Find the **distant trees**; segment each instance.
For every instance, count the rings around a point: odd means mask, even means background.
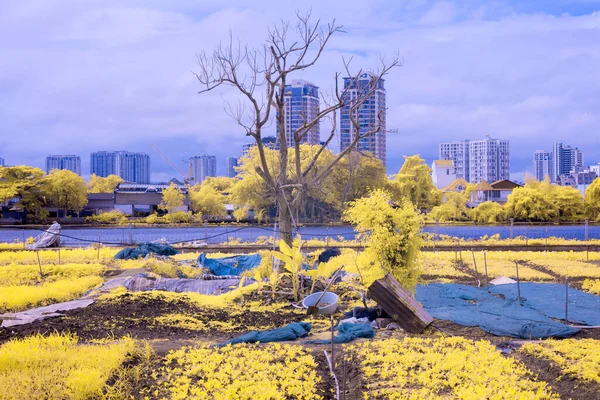
[[[193,210],[203,216],[224,216],[226,212],[225,208],[226,198],[223,194],[216,190],[212,184],[205,180],[201,185],[195,185],[189,189],[189,194],[190,202]]]
[[[596,220],[600,219],[600,178],[596,178],[593,182],[587,189],[585,195],[585,202],[586,214],[588,218],[592,220]]]
[[[185,201],[185,195],[180,191],[178,186],[174,183],[172,183],[162,191],[162,200],[160,206],[160,208],[167,210],[169,214],[174,214],[175,209],[179,208],[183,206]]]
[[[449,192],[444,194],[445,201],[440,205],[435,207],[431,210],[430,215],[432,218],[441,222],[454,221],[466,221],[469,219],[468,210],[466,205],[468,198],[465,192]]]
[[[419,155],[407,156],[404,162],[394,181],[394,186],[397,191],[399,199],[408,199],[414,204],[417,209],[423,209],[430,210],[441,203],[442,199],[442,193],[434,186],[431,175],[432,170]]]
[[[478,205],[478,206],[471,210],[471,219],[477,223],[488,224],[494,224],[504,222],[507,220],[507,213],[503,206],[498,203],[490,201],[486,201]]]
[[[116,175],[112,174],[106,177],[100,177],[95,174],[91,174],[89,182],[87,186],[88,189],[88,193],[113,193],[118,185],[124,182],[122,178]]]
[[[55,206],[63,209],[63,217],[66,217],[68,210],[79,211],[83,209],[87,203],[87,186],[85,180],[77,174],[69,170],[60,170],[54,169],[46,178],[48,191],[47,195],[50,203]]]
[[[28,166],[15,166],[13,167],[0,167],[0,203],[16,199],[18,206],[22,207],[27,214],[27,218],[32,222],[44,220],[48,212],[43,208],[47,203],[47,198],[48,186],[45,174],[41,169]]]

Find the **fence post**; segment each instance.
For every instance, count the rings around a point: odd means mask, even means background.
[[[230,244],[229,241],[228,226],[229,228],[228,224],[225,229],[226,229],[227,246],[228,248]]]
[[[130,220],[129,227],[129,242],[132,246],[133,244],[133,240],[132,227],[132,223]]]
[[[589,225],[589,221],[586,217],[585,222],[585,233],[584,238],[585,236],[585,241],[588,241],[589,239],[589,231],[588,229]]]
[[[439,235],[439,219],[436,219],[436,235]]]
[[[514,219],[512,218],[510,218],[510,239],[512,240],[514,238],[513,233]]]
[[[36,250],[36,253],[38,262],[40,278],[42,280],[44,279],[42,270],[40,258],[39,254],[39,250]]]
[[[520,305],[521,303],[520,287],[519,270],[519,266],[517,261],[515,261],[516,269],[517,287],[518,301]]]
[[[565,279],[565,321],[568,322],[568,287],[569,289],[568,280],[568,276],[566,276]]]

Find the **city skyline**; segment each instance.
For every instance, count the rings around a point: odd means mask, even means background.
[[[332,93],[334,73],[343,71],[342,57],[353,57],[352,70],[376,68],[380,56],[391,56],[396,50],[405,64],[386,77],[387,128],[398,132],[387,134],[387,173],[397,173],[405,155],[420,154],[429,164],[438,156],[435,144],[450,140],[474,140],[486,134],[513,142],[511,154],[512,179],[522,180],[526,172],[532,173],[532,152],[541,148],[552,149],[539,143],[565,142],[584,150],[588,164],[600,161],[600,149],[595,139],[599,132],[600,86],[600,43],[596,40],[600,24],[600,1],[556,1],[548,2],[437,2],[367,3],[306,1],[305,7],[325,23],[335,17],[347,33],[335,37],[317,65],[288,78],[312,81],[323,94]],[[183,169],[187,167],[179,161],[199,152],[217,155],[219,174],[224,174],[226,157],[239,155],[238,150],[249,140],[223,110],[223,100],[238,101],[231,91],[221,90],[198,96],[199,86],[191,71],[197,72],[195,55],[228,38],[229,29],[252,45],[262,43],[269,25],[283,19],[293,19],[296,8],[283,3],[231,1],[225,4],[147,2],[133,6],[112,0],[74,5],[69,2],[22,1],[6,5],[1,16],[0,35],[5,56],[0,67],[0,92],[7,105],[0,110],[0,155],[8,165],[25,164],[43,168],[46,154],[87,154],[107,146],[154,154],[148,143],[156,144]],[[152,181],[165,181],[177,175],[166,161],[154,156]],[[265,137],[276,134],[273,123],[264,132]],[[45,74],[36,73],[36,63],[45,65]],[[89,159],[83,156],[82,171],[89,170]],[[328,132],[330,122],[322,121],[321,131]],[[351,11],[360,4],[361,14]],[[22,138],[29,145],[23,146],[16,138]]]

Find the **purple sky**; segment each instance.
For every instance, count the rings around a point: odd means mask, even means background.
[[[224,89],[198,96],[199,86],[191,72],[197,69],[194,55],[227,37],[229,29],[250,43],[261,44],[268,26],[281,18],[290,19],[301,3],[289,1],[128,0],[5,0],[0,15],[0,155],[9,165],[26,164],[42,167],[47,154],[76,154],[82,157],[84,176],[89,172],[89,153],[99,150],[144,151],[152,156],[153,180],[165,180],[178,175],[149,145],[155,144],[185,171],[183,160],[194,154],[216,154],[222,174],[226,156],[239,156],[243,144],[249,141],[223,110],[224,99],[237,99],[232,91]],[[399,132],[388,136],[388,173],[396,173],[402,162],[402,155],[420,154],[430,162],[436,158],[439,141],[483,138],[486,134],[511,141],[513,179],[521,179],[531,168],[532,152],[537,149],[551,149],[553,141],[562,141],[584,150],[586,164],[600,162],[600,10],[600,0],[552,0],[519,2],[497,1],[369,1],[302,1],[302,9],[312,8],[313,15],[326,21],[335,17],[348,33],[336,37],[318,65],[296,76],[313,82],[326,91],[332,86],[332,75],[342,69],[341,57],[353,55],[355,68],[375,68],[380,55],[391,55],[397,48],[405,64],[387,77],[388,128]]]

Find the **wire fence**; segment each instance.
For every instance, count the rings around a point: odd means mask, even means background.
[[[194,227],[138,227],[134,226],[101,228],[87,227],[63,227],[60,234],[61,244],[67,246],[85,246],[96,243],[118,246],[155,241],[162,241],[173,244],[194,243],[205,243],[211,245],[234,243],[242,243],[265,242],[271,238],[279,238],[283,232],[276,226],[205,225]],[[495,236],[501,239],[507,239],[521,237],[531,239],[558,238],[583,241],[588,240],[600,240],[600,226],[585,223],[563,224],[514,224],[505,225],[486,226],[468,225],[425,225],[422,230],[432,240],[448,237],[466,240],[477,240],[482,238]],[[293,230],[292,235],[300,234],[303,240],[317,239],[325,241],[355,240],[359,233],[350,225],[302,226]],[[45,231],[43,228],[21,227],[1,227],[0,232],[0,241],[5,243],[24,242],[30,237],[34,237]]]

